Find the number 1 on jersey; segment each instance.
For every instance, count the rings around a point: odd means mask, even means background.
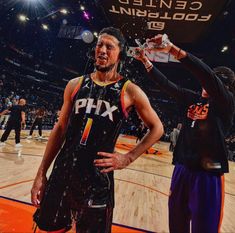
[[[86,145],[88,137],[89,136],[93,121],[93,120],[92,118],[88,118],[87,121],[86,125],[83,132],[81,139],[80,144],[85,145]]]

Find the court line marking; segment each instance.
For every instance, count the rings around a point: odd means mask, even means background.
[[[129,168],[125,168],[122,170],[132,170],[137,172],[141,172],[147,174],[155,175],[156,176],[165,178],[170,179],[171,179],[171,177],[160,175],[155,173],[147,172],[140,170]],[[31,156],[37,156],[42,157],[41,155],[25,154],[21,154],[22,157],[22,155]],[[18,153],[10,152],[0,152],[0,154],[8,153],[9,154],[16,154]],[[235,194],[231,193],[225,192],[226,195],[235,196]],[[21,183],[26,183],[25,181],[21,181]],[[135,182],[129,181],[125,181],[128,182],[133,183]],[[5,186],[2,186],[2,187],[0,185],[0,189]],[[151,191],[151,187],[145,186],[148,187]],[[160,163],[162,163],[162,161],[157,161]],[[155,191],[160,193],[162,192],[159,191]],[[17,186],[18,181],[16,184]],[[138,183],[135,184],[138,185]],[[12,185],[10,184],[9,184],[10,186]],[[142,185],[140,184],[139,184],[140,186]],[[114,178],[117,179],[119,178]],[[35,179],[31,180],[32,181]],[[166,195],[168,194],[163,194]],[[164,161],[163,163],[165,163]],[[29,182],[28,180],[27,182]]]
[[[169,195],[164,193],[160,191],[159,191],[156,189],[152,188],[152,187],[141,184],[135,182],[122,179],[116,178],[114,180],[120,181],[132,184],[146,188],[152,191],[154,191],[162,194],[166,196],[167,196]],[[17,185],[30,182],[34,181],[34,179],[31,179],[27,180],[21,181],[6,185],[2,186],[0,186],[0,190],[6,188],[12,187]]]
[[[2,186],[0,186],[0,190],[6,188],[14,186],[19,184],[26,183],[33,181],[35,180],[33,179],[29,179],[31,180],[26,180],[17,182],[10,184]]]
[[[148,174],[161,177],[169,179],[171,179],[171,177],[162,175],[156,173],[150,172],[145,171],[136,169],[125,167],[127,168],[122,169],[125,170],[130,170],[143,173],[146,174]]]
[[[26,154],[22,153],[21,152],[21,156],[25,155],[26,156],[31,156],[35,157],[33,156],[38,157],[43,157],[43,155],[35,154],[30,154],[24,153]],[[6,152],[0,151],[0,154],[11,154],[18,155],[19,150],[15,152]]]
[[[131,181],[121,179],[117,178],[115,178],[115,180],[125,182],[136,185],[142,187],[146,188],[150,190],[161,194],[165,196],[169,197],[169,194],[167,194],[151,187],[141,184]]]

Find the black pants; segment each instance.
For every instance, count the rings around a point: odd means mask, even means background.
[[[33,131],[38,124],[39,135],[42,136],[42,118],[36,118],[33,123],[30,130],[30,137],[33,133]]]
[[[8,120],[6,128],[1,138],[1,142],[2,142],[6,141],[12,129],[15,129],[15,141],[16,143],[20,143],[20,135],[21,127],[21,123],[19,122],[10,121]]]

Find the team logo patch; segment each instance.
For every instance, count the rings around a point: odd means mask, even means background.
[[[76,100],[75,105],[75,114],[79,114],[79,110],[82,108],[86,108],[86,113],[91,113],[92,109],[94,109],[94,113],[95,115],[99,115],[103,117],[107,117],[107,115],[112,122],[113,120],[113,112],[114,112],[119,109],[118,108],[117,106],[110,106],[110,103],[106,101],[102,100],[95,101],[95,99],[91,98],[87,98],[89,99],[80,99]],[[105,111],[101,111],[102,106],[105,106]]]
[[[193,121],[198,120],[203,120],[207,119],[209,107],[209,104],[208,103],[203,105],[202,103],[199,103],[192,105],[188,108],[187,117],[193,120]]]

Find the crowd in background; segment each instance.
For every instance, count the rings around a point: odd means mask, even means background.
[[[43,119],[42,130],[48,129],[48,130],[52,129],[58,117],[58,112],[62,104],[63,92],[61,91],[57,93],[49,89],[38,83],[19,77],[16,80],[16,76],[5,74],[0,75],[0,112],[18,103],[19,98],[24,98],[27,100],[26,111],[26,129],[30,129],[35,116],[36,109],[43,107],[45,110],[45,115]],[[166,103],[159,98],[152,96],[148,96],[153,107],[158,114],[163,123],[165,132],[161,140],[170,142],[170,137],[172,130],[178,126],[176,125],[182,121],[176,104]],[[139,128],[141,124],[141,120],[134,109],[129,114],[129,118],[123,123],[122,134],[138,136]],[[226,141],[229,152],[229,159],[235,161],[235,127],[232,128],[231,133],[227,138]],[[0,116],[0,128],[3,129],[5,128],[8,116]]]
[[[36,109],[40,107],[45,107],[45,116],[43,124],[43,129],[52,129],[53,125],[57,118],[57,113],[59,109],[62,102],[62,96],[54,98],[53,94],[48,93],[46,94],[40,91],[40,87],[35,84],[25,82],[20,78],[16,81],[13,77],[4,74],[0,76],[0,112],[11,107],[13,105],[17,105],[19,98],[24,98],[27,100],[26,115],[26,129],[29,129],[34,119]],[[0,128],[4,129],[8,118],[8,114],[1,116],[0,121]]]

